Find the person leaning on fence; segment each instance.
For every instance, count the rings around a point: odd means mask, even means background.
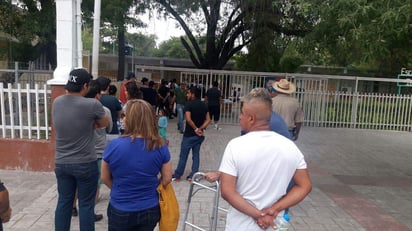
[[[172,165],[170,159],[170,153],[162,137],[158,134],[157,121],[150,104],[140,98],[128,101],[124,118],[125,134],[111,141],[107,146],[103,154],[102,169],[102,180],[105,185],[111,189],[109,205],[107,209],[108,219],[108,229],[112,231],[135,230],[153,230],[160,219],[159,195],[157,189],[159,182],[164,186],[170,183],[172,179]],[[160,172],[160,179],[157,178]]]
[[[3,231],[3,227],[2,223],[5,223],[9,221],[11,217],[11,214],[12,210],[10,206],[9,195],[8,191],[4,185],[4,183],[0,181],[0,231]]]
[[[286,123],[292,138],[292,140],[297,140],[300,132],[304,117],[303,116],[303,112],[297,99],[290,95],[296,91],[296,85],[292,83],[285,79],[282,79],[279,81],[272,84],[278,95],[272,98],[272,110],[280,115]]]
[[[98,168],[97,157],[95,149],[94,134],[95,128],[106,127],[109,122],[102,104],[97,100],[84,97],[88,91],[89,82],[91,81],[91,76],[85,69],[74,69],[69,74],[69,78],[66,85],[66,94],[58,97],[54,100],[52,107],[52,119],[56,134],[55,143],[55,173],[57,181],[58,200],[55,212],[55,230],[62,231],[70,231],[72,208],[76,190],[78,191],[80,230],[86,230],[91,231],[95,230],[94,221],[94,209],[98,178]]]
[[[226,220],[226,231],[261,231],[271,227],[275,228],[274,221],[277,216],[283,216],[283,210],[300,202],[310,192],[312,187],[303,155],[294,143],[285,137],[269,130],[269,123],[272,110],[270,94],[263,88],[254,89],[242,99],[243,104],[241,108],[240,123],[243,130],[250,131],[246,134],[233,139],[226,146],[219,170],[221,174],[220,178],[221,196],[231,205]],[[286,192],[289,182],[293,178],[295,184],[290,192]]]

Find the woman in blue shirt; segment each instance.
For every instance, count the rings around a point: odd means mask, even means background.
[[[159,199],[157,189],[159,183],[166,185],[170,183],[172,178],[172,166],[170,160],[170,153],[163,139],[159,136],[156,118],[149,104],[143,100],[138,99],[128,101],[124,119],[125,133],[120,137],[111,141],[106,148],[103,155],[102,168],[102,181],[111,189],[109,206],[107,211],[109,223],[108,229],[111,231],[122,230],[120,231],[137,230],[142,231],[153,230],[160,219]],[[160,172],[160,179],[157,178]]]

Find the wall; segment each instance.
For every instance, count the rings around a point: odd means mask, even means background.
[[[33,140],[17,139],[0,139],[0,169],[18,169],[32,171],[54,171],[54,142],[50,141]]]

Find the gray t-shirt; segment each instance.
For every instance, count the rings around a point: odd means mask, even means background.
[[[97,157],[98,158],[102,158],[102,155],[104,150],[107,145],[107,140],[106,135],[110,133],[112,129],[112,123],[111,114],[110,110],[106,107],[103,106],[104,110],[105,110],[106,114],[109,118],[109,123],[107,127],[97,128],[95,130],[95,149]]]
[[[86,98],[81,96],[63,95],[56,98],[53,103],[52,112],[52,117],[56,135],[56,145],[55,164],[73,164],[88,163],[96,160],[95,143],[94,129],[95,120],[99,120],[105,116],[105,112],[101,103],[97,100],[93,98]]]

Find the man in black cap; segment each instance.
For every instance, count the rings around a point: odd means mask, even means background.
[[[91,79],[91,75],[85,69],[75,69],[70,72],[68,81],[66,85],[66,94],[58,97],[54,101],[52,107],[52,116],[56,137],[55,141],[56,145],[55,158],[55,172],[57,181],[58,197],[57,206],[55,212],[55,230],[64,231],[70,229],[73,202],[77,188],[78,192],[79,210],[80,230],[89,230],[94,231],[94,212],[95,198],[97,186],[98,170],[97,158],[94,146],[95,142],[94,137],[94,130],[98,127],[105,127],[109,122],[102,105],[98,100],[84,97],[88,91],[88,85]]]

